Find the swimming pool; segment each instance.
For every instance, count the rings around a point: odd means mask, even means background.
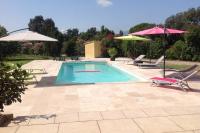
[[[106,62],[87,62],[83,61],[85,62],[73,62],[63,63],[61,67],[57,76],[56,83],[57,84],[69,84],[96,83],[115,82],[122,82],[135,81],[139,81],[139,78],[135,77],[137,76],[130,75],[127,73],[117,68],[110,65]]]

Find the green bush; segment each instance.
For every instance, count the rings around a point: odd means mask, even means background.
[[[191,59],[191,55],[188,54],[188,50],[187,46],[188,47],[183,41],[180,40],[176,42],[175,43],[172,47],[168,49],[166,53],[167,53],[167,57],[170,59],[171,59],[186,60]]]
[[[25,80],[28,75],[28,73],[20,68],[18,65],[17,68],[11,71],[10,67],[5,65],[1,63],[0,66],[0,111],[3,111],[5,105],[9,105],[15,102],[21,102],[21,94],[24,94],[25,90],[27,89],[25,84]]]
[[[71,40],[63,42],[63,46],[61,50],[63,55],[64,54],[65,54],[69,56],[77,56],[78,54],[77,48],[77,44],[76,44],[75,40],[71,39]]]
[[[168,59],[175,59],[174,50],[173,48],[169,48],[166,52],[166,55]]]
[[[123,55],[129,57],[130,57],[129,55],[129,51],[132,49],[130,48],[131,44],[130,41],[121,41],[120,45],[122,50]]]
[[[192,61],[198,61],[199,59],[199,55],[194,55],[192,59]]]
[[[160,38],[156,38],[155,41],[150,44],[151,46],[150,45],[151,51],[151,57],[154,58],[159,58],[162,54],[163,56],[163,42]]]

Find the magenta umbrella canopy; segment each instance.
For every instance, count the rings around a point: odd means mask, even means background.
[[[131,35],[152,35],[167,34],[181,34],[187,32],[185,31],[180,30],[165,28],[156,27],[149,29],[140,31],[138,32],[131,33]]]
[[[166,37],[167,34],[179,34],[186,33],[186,31],[179,30],[166,28],[157,27],[156,25],[156,27],[145,30],[144,30],[137,32],[131,33],[131,35],[142,35],[140,36],[149,35],[164,35],[166,36],[164,36],[166,40],[167,35]],[[163,70],[164,74],[163,72],[163,77],[165,77],[165,54],[166,48],[164,43],[164,51],[163,56],[164,54],[164,59],[163,66],[164,66]]]

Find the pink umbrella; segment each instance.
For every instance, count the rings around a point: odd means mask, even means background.
[[[161,35],[163,34],[165,38],[166,41],[166,35],[171,34],[180,34],[188,32],[186,31],[179,30],[166,28],[157,27],[157,26],[146,30],[144,30],[137,32],[131,33],[131,35],[143,35],[141,36],[146,35]],[[163,52],[164,56],[164,62],[163,66],[164,64],[163,73],[163,77],[165,77],[165,50],[166,52],[165,43],[164,46],[164,54]]]
[[[140,31],[138,32],[131,33],[131,35],[152,35],[167,34],[181,34],[187,32],[185,31],[179,30],[166,28],[156,27],[149,29]]]

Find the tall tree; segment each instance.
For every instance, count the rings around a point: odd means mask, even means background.
[[[181,29],[188,29],[191,27],[189,26],[196,25],[200,25],[200,7],[196,8],[197,9],[193,8],[192,8],[187,11],[178,13],[175,15],[173,15],[167,18],[165,22],[165,25],[168,27],[176,28]]]
[[[75,28],[73,29],[69,29],[65,32],[67,33],[64,33],[64,40],[62,49],[62,53],[64,53],[68,55],[69,56],[74,56],[78,54],[79,53],[78,51],[79,47],[77,43],[77,41],[79,34],[79,30]]]
[[[119,33],[120,36],[123,36],[124,34],[122,30],[120,30]]]
[[[0,37],[5,36],[7,33],[6,27],[5,29],[4,27],[0,25]]]
[[[44,49],[45,49],[43,54],[54,56],[59,55],[62,47],[63,37],[62,38],[62,33],[59,32],[57,27],[55,25],[54,21],[50,18],[44,19],[43,16],[35,16],[34,18],[30,19],[30,21],[28,25],[30,30],[33,31],[35,31],[44,35],[49,36],[55,38],[59,40],[59,42],[48,42],[44,43]]]
[[[148,23],[143,23],[136,25],[132,27],[129,29],[129,33],[131,33],[143,30],[151,28],[155,26],[156,26],[156,24]]]
[[[44,25],[44,20],[43,16],[35,16],[34,18],[30,19],[30,21],[28,25],[29,29],[32,31],[38,32],[39,33],[44,34],[44,29],[43,31],[44,27],[43,29]]]
[[[175,40],[181,40],[185,41],[186,40],[187,45],[186,45],[189,52],[189,54],[187,53],[185,54],[188,54],[186,59],[189,60],[193,59],[194,60],[200,60],[200,24],[200,7],[196,8],[192,8],[184,12],[177,13],[176,15],[173,15],[167,18],[165,22],[165,25],[169,27],[186,30],[189,32],[185,35],[185,38],[175,37],[174,41]],[[172,38],[171,36],[170,38]]]
[[[82,39],[86,41],[94,40],[96,35],[98,34],[97,28],[96,27],[92,27],[90,28],[85,32],[80,33],[81,40]]]

